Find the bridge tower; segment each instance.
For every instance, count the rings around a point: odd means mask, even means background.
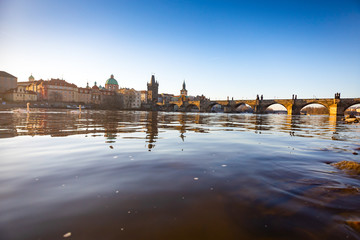
[[[186,89],[185,79],[183,82],[182,89],[180,91],[180,97],[182,101],[186,101],[187,95],[188,93]]]
[[[150,103],[157,103],[158,99],[158,92],[159,84],[156,80],[155,82],[155,77],[153,74],[151,77],[150,83],[147,83],[147,101]]]

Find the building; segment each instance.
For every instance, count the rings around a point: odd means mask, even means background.
[[[105,105],[109,105],[113,107],[116,102],[114,98],[117,96],[116,92],[112,90],[108,90],[100,86],[97,86],[97,83],[95,82],[93,87],[91,88],[90,89],[88,82],[86,87],[84,88],[78,88],[78,101],[79,103],[88,104],[100,105],[101,104]]]
[[[36,92],[38,95],[38,100],[43,101],[66,102],[78,102],[78,89],[76,85],[71,83],[66,82],[65,80],[59,79],[44,80],[40,79],[40,80],[29,81],[27,85],[27,90]]]
[[[32,91],[28,91],[26,86],[18,86],[15,88],[11,89],[7,91],[6,92],[4,95],[5,100],[15,102],[22,102],[37,101],[37,93]]]
[[[92,87],[90,87],[88,82],[85,88],[76,86],[75,84],[69,83],[62,79],[41,80],[36,80],[32,74],[26,82],[17,82],[17,78],[4,72],[0,72],[3,74],[3,80],[8,81],[10,79],[15,81],[15,86],[14,88],[8,89],[8,87],[14,85],[8,84],[0,85],[4,89],[7,89],[2,95],[6,94],[6,98],[10,101],[48,101],[56,103],[75,103],[96,105],[110,109],[113,108],[122,109],[120,108],[136,109],[141,107],[141,92],[129,88],[119,89],[118,83],[112,74],[107,80],[104,87],[98,86],[96,81]],[[153,81],[153,86],[158,85],[157,83]],[[157,91],[157,87],[153,89]]]
[[[184,101],[188,98],[187,97],[188,93],[186,89],[185,79],[183,82],[182,89],[180,91],[180,96],[183,102]]]
[[[116,91],[118,87],[117,82],[113,77],[113,74],[106,82],[106,88],[98,86],[96,81],[92,87],[90,87],[88,82],[86,88],[78,87],[74,84],[69,83],[64,80],[57,79],[45,80],[35,80],[33,76],[31,75],[28,82],[22,82],[18,84],[22,86],[26,86],[27,91],[32,91],[38,93],[38,100],[43,101],[66,102],[99,105],[103,104],[104,106],[111,107],[121,107],[121,96],[118,95]]]
[[[111,75],[109,79],[106,81],[105,85],[105,89],[108,90],[115,91],[119,90],[119,86],[117,81],[118,80],[114,79],[114,75]]]
[[[146,90],[142,90],[140,91],[141,95],[141,103],[147,103],[147,91]]]
[[[78,90],[78,102],[84,104],[90,104],[91,102],[91,91],[90,87],[83,88],[79,87]]]
[[[121,108],[123,104],[122,103],[122,95],[112,90],[100,89],[101,97],[101,105],[107,108]]]
[[[141,92],[134,89],[124,88],[122,88],[118,90],[118,93],[122,94],[123,102],[123,107],[126,109],[137,109],[141,107]]]
[[[209,101],[211,100],[207,98],[203,95],[198,95],[194,97],[193,96],[193,101]]]
[[[173,94],[161,93],[160,95],[159,93],[158,102],[164,103],[162,104],[168,104],[171,100],[172,102],[172,100],[174,96]]]
[[[100,105],[101,103],[101,92],[98,86],[97,87],[97,83],[95,80],[94,85],[91,89],[91,104]]]
[[[153,76],[152,74],[150,83],[147,83],[147,102],[150,103],[156,103],[158,100],[158,92],[159,84],[155,79],[154,74]]]
[[[15,89],[17,86],[17,78],[14,76],[4,71],[0,71],[0,94],[2,94],[11,89]]]

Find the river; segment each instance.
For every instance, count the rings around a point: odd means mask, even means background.
[[[173,239],[360,239],[360,233],[348,222],[360,220],[360,177],[335,168],[330,163],[347,160],[360,162],[360,124],[345,124],[335,117],[325,116],[303,116],[208,113],[178,113],[134,111],[103,111],[85,110],[81,113],[66,110],[44,109],[31,109],[31,113],[0,111],[0,239]]]

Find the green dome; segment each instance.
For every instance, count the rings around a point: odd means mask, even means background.
[[[114,75],[111,75],[109,79],[107,80],[105,84],[109,84],[118,85],[118,84],[117,80],[114,79]]]

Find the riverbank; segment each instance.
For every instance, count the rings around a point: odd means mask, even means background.
[[[126,109],[119,107],[111,107],[102,105],[88,104],[77,103],[51,102],[46,102],[39,101],[35,102],[29,102],[30,104],[30,108],[39,108],[60,109],[77,109],[80,104],[83,109],[105,110],[147,110],[145,109]],[[0,110],[16,108],[26,108],[27,106],[27,102],[7,102],[3,101],[0,105]]]

